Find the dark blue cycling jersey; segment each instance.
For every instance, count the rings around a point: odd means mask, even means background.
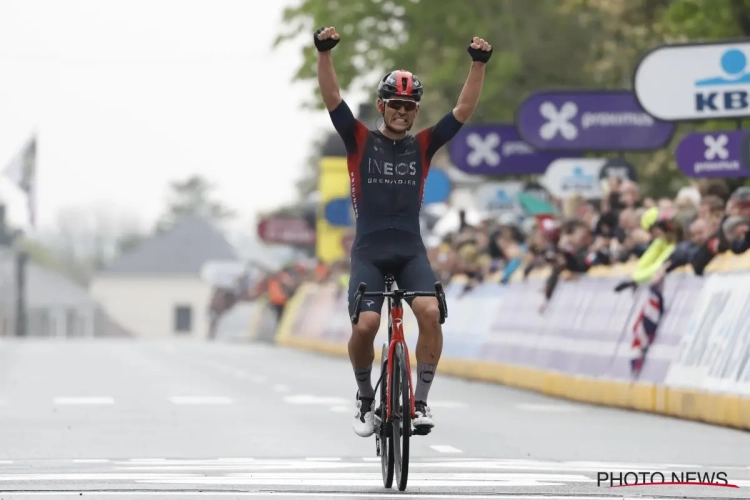
[[[329,113],[334,126],[345,143],[351,188],[351,196],[356,218],[356,233],[354,249],[363,236],[383,230],[396,229],[416,235],[420,234],[419,214],[422,206],[425,183],[434,154],[458,132],[462,125],[450,111],[434,126],[421,131],[415,136],[409,135],[399,140],[390,139],[377,130],[368,130],[364,124],[355,118],[347,104],[343,100],[338,107]]]
[[[434,126],[420,132],[415,136],[409,135],[399,140],[390,139],[377,130],[370,130],[354,116],[346,103],[342,102],[330,115],[333,124],[346,146],[352,201],[356,218],[356,234],[351,253],[351,270],[349,284],[349,306],[351,315],[357,284],[365,282],[368,290],[383,290],[385,274],[393,274],[399,288],[415,291],[432,291],[436,280],[420,232],[419,215],[423,201],[425,183],[433,155],[458,132],[462,125],[450,111]],[[373,297],[362,302],[361,310],[381,313],[384,301],[383,297]],[[410,306],[412,299],[406,299]]]

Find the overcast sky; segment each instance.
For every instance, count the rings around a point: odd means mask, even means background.
[[[300,112],[299,107],[307,88],[289,83],[300,59],[299,44],[310,42],[306,32],[298,43],[270,51],[284,6],[295,0],[254,1],[242,0],[0,0],[0,166],[2,170],[33,131],[38,130],[38,220],[41,229],[54,229],[60,210],[106,211],[112,216],[137,218],[142,224],[151,224],[162,208],[168,182],[197,172],[216,182],[222,200],[243,214],[241,223],[252,225],[255,213],[293,198],[295,182],[316,134],[333,130],[325,113]],[[18,224],[26,219],[24,198],[3,179],[0,183],[0,198],[10,204],[10,218]]]

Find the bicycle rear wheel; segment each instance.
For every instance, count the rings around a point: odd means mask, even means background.
[[[381,470],[383,482],[385,488],[391,488],[393,480],[394,470],[393,438],[390,429],[392,427],[391,423],[386,421],[387,413],[387,384],[388,380],[387,371],[387,363],[388,345],[383,346],[381,361],[381,380],[379,390],[379,408],[381,421],[376,431],[376,443],[381,460]]]
[[[393,364],[393,390],[391,394],[391,401],[393,418],[391,423],[393,444],[394,463],[398,490],[404,491],[407,487],[409,464],[409,447],[411,431],[411,397],[409,385],[409,376],[403,344],[399,343],[395,349]]]

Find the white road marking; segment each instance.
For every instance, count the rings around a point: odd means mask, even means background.
[[[90,463],[107,463],[110,461],[107,459],[73,459],[72,462],[75,463],[83,464]]]
[[[260,485],[283,486],[307,486],[366,487],[375,488],[383,485],[381,473],[346,475],[350,477],[327,477],[318,473],[313,473],[306,477],[295,474],[283,478],[276,475],[263,475],[253,474],[246,477],[200,477],[139,479],[134,482],[145,484],[202,485]],[[589,482],[596,481],[580,476],[545,475],[539,474],[524,477],[514,477],[510,475],[502,478],[492,479],[484,477],[480,479],[460,479],[450,480],[439,474],[410,474],[409,483],[412,488],[423,487],[483,487],[488,488],[518,486],[561,486],[568,482]]]
[[[269,462],[254,461],[253,463],[226,463],[222,464],[212,463],[193,463],[180,465],[171,463],[134,466],[132,465],[124,467],[115,467],[114,470],[150,472],[167,471],[180,471],[184,472],[191,471],[258,471],[301,470],[366,469],[379,467],[379,464],[371,463],[354,463],[322,461],[324,462],[300,461],[288,463],[277,462],[273,463]]]
[[[386,493],[348,493],[326,492],[317,493],[313,492],[290,492],[274,491],[272,496],[277,497],[346,498],[362,498],[373,499],[382,498],[386,499],[405,498],[441,499],[458,500],[483,500],[490,498],[485,494],[472,495],[460,494],[424,494],[404,492],[398,495]],[[269,497],[268,492],[240,492],[215,491],[207,492],[202,491],[184,492],[180,491],[179,497],[198,496],[257,497]],[[175,493],[171,491],[130,491],[126,492],[106,491],[97,491],[95,496],[112,496],[126,498],[137,496],[146,496],[150,497],[163,496],[174,497]],[[570,495],[525,495],[515,498],[526,500],[613,500],[612,496],[601,497]],[[13,492],[14,496],[26,496],[30,497],[47,496],[61,497],[66,496],[79,497],[81,493],[70,491],[57,491],[35,492],[25,491],[27,492]],[[639,500],[683,500],[685,497],[639,497]],[[506,496],[508,500],[514,497]]]
[[[335,457],[319,457],[321,458],[315,457],[304,458],[307,461],[332,462],[341,461],[341,458]]]
[[[583,411],[583,409],[574,406],[562,404],[539,404],[521,403],[516,405],[516,408],[527,411],[548,412],[572,412]]]
[[[15,463],[11,460],[0,460],[0,464],[5,465],[12,464]]]
[[[42,481],[123,481],[158,480],[163,477],[167,480],[182,478],[186,480],[192,478],[200,478],[200,474],[147,474],[103,473],[41,473],[37,474],[6,474],[0,475],[0,482]]]
[[[274,391],[281,393],[284,392],[289,392],[290,388],[288,386],[281,384],[277,384],[273,386]]]
[[[172,460],[161,462],[117,462],[123,467],[115,467],[114,470],[151,472],[166,471],[180,472],[199,471],[270,471],[375,469],[380,466],[378,457],[365,457],[360,460],[344,461],[324,461],[277,459],[252,459],[232,461],[204,460]],[[681,468],[700,469],[696,466],[675,466],[647,464],[623,464],[600,462],[571,464],[567,463],[512,459],[495,460],[483,459],[454,458],[440,461],[415,461],[410,464],[411,469],[478,470],[485,470],[490,472],[501,471],[560,472],[595,473],[602,470],[620,471],[635,470],[667,470]]]
[[[109,405],[114,404],[114,399],[110,397],[55,397],[52,402],[57,405]]]
[[[704,466],[692,464],[632,464],[620,462],[604,462],[582,461],[565,461],[560,463],[574,466],[577,468],[582,467],[582,468],[611,471],[626,470],[643,469],[651,471],[664,470],[672,468],[676,468],[697,469]]]
[[[454,447],[447,445],[431,445],[430,448],[441,453],[462,453],[462,451]]]
[[[167,462],[167,458],[132,458],[128,461],[131,463],[160,463]]]
[[[206,405],[225,404],[229,404],[233,403],[233,399],[226,397],[187,397],[178,396],[174,397],[170,397],[170,401],[175,404],[188,405]]]
[[[289,396],[284,397],[284,401],[291,404],[314,405],[344,405],[348,400],[338,397],[321,397],[304,394]]]
[[[330,409],[331,411],[336,412],[342,413],[346,412],[353,411],[353,409],[349,407],[345,406],[332,406]]]

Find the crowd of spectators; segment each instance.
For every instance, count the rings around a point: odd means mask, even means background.
[[[552,200],[558,212],[526,217],[515,215],[489,217],[470,225],[462,212],[459,229],[428,248],[430,260],[440,281],[447,283],[459,275],[465,277],[465,293],[484,281],[506,283],[512,278],[526,279],[533,270],[545,267],[551,268],[544,291],[545,299],[541,307],[542,312],[560,280],[569,278],[595,267],[638,261],[639,270],[615,288],[618,292],[644,282],[659,283],[671,270],[688,265],[700,276],[716,254],[728,251],[740,254],[750,250],[750,187],[741,187],[732,191],[723,179],[697,181],[679,190],[674,199],[642,197],[636,182],[610,178],[603,199],[593,201],[574,195],[565,200]],[[312,259],[302,263],[290,264],[277,271],[264,271],[249,281],[245,275],[235,290],[216,290],[210,307],[216,317],[237,302],[266,296],[280,316],[287,302],[302,283],[308,281],[337,283],[344,292],[348,284],[348,258],[327,266]]]
[[[459,231],[444,238],[442,244],[430,250],[431,261],[440,279],[446,282],[456,275],[465,275],[468,279],[466,290],[489,278],[504,283],[514,276],[526,277],[533,269],[548,265],[552,270],[544,292],[548,301],[559,278],[585,272],[595,266],[606,266],[636,260],[645,264],[632,279],[624,281],[617,291],[643,283],[662,280],[667,273],[688,264],[700,276],[716,254],[731,251],[740,255],[750,248],[750,187],[740,187],[732,192],[724,180],[702,180],[680,189],[674,199],[642,198],[637,183],[611,178],[608,182],[606,196],[594,202],[575,195],[563,200],[553,200],[559,211],[555,216],[530,217],[508,221],[488,219],[476,225],[467,224],[463,219]]]

